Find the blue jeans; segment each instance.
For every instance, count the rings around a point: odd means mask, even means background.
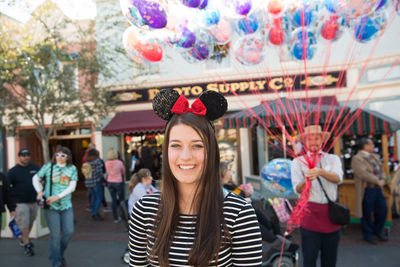
[[[369,239],[373,237],[373,235],[381,235],[382,233],[388,210],[386,203],[385,198],[380,187],[369,187],[365,188],[362,206],[363,217],[361,219],[361,223],[362,231],[364,239]],[[372,219],[372,212],[374,216],[374,222]]]
[[[74,221],[73,210],[74,209],[70,208],[65,210],[59,210],[45,209],[45,216],[48,227],[50,231],[49,259],[52,267],[61,266],[62,260],[69,241],[74,231]]]
[[[91,197],[91,205],[92,215],[96,215],[97,214],[103,198],[103,186],[101,183],[97,183],[94,187],[89,188],[90,193]]]
[[[331,233],[321,233],[307,230],[301,227],[300,229],[301,233],[302,248],[303,256],[303,267],[316,267],[316,264],[319,252],[321,252],[321,267],[335,267],[337,258],[338,248],[340,238],[341,234],[341,230],[336,231]]]
[[[109,190],[112,200],[112,208],[113,216],[115,220],[118,219],[118,212],[117,208],[118,202],[123,210],[124,211],[126,210],[126,206],[125,204],[123,183],[115,183],[109,182],[108,185]]]

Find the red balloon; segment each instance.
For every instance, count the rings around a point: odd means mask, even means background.
[[[282,11],[284,7],[283,5],[283,1],[279,0],[270,0],[268,4],[268,9],[269,13],[274,14],[272,15],[276,15],[278,14]]]
[[[274,27],[270,29],[269,36],[269,40],[272,44],[277,45],[281,45],[285,40],[285,36],[283,30],[280,28]]]
[[[151,62],[157,62],[161,60],[163,55],[163,52],[161,46],[156,43],[149,43],[139,42],[135,47],[145,59]]]
[[[326,21],[322,27],[321,31],[321,35],[324,39],[328,40],[332,40],[336,38],[338,36],[339,26],[336,21]]]

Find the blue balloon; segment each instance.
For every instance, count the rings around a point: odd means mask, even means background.
[[[361,17],[355,25],[354,30],[354,36],[357,41],[362,42],[367,42],[373,39],[377,38],[378,34],[379,36],[379,31],[384,28],[387,22],[387,21],[386,17],[384,13],[373,16],[367,16]]]
[[[336,13],[335,6],[334,8],[334,3],[332,3],[336,0],[325,0],[324,3],[324,5],[328,11],[332,13]]]
[[[305,48],[302,41],[297,41],[299,42],[295,42],[292,49],[292,53],[295,58],[299,60],[303,60],[304,58],[307,60],[309,60],[313,58],[315,50],[315,47],[311,45],[307,44],[305,44]],[[304,54],[305,51],[305,56]]]
[[[218,8],[208,6],[208,7],[204,9],[204,14],[202,18],[202,22],[203,22],[205,26],[209,26],[217,24],[220,20],[221,16],[220,12]]]
[[[297,8],[294,14],[293,19],[293,24],[297,27],[303,26],[307,26],[310,25],[314,18],[314,16],[313,11],[311,7],[307,5],[305,5],[302,7]],[[302,14],[304,14],[304,20],[302,23]]]
[[[266,164],[261,170],[260,176],[264,179],[264,184],[267,189],[273,193],[280,196],[287,196],[293,194],[293,190],[291,180],[291,164],[292,164],[291,160],[280,158],[274,159]]]
[[[298,28],[297,31],[298,31],[296,35],[295,33],[295,39],[296,37],[299,42],[303,42],[303,40],[304,40],[306,44],[310,44],[311,45],[316,44],[316,39],[317,41],[315,34],[311,31],[306,31],[308,30],[303,31],[303,28]]]
[[[238,29],[242,32],[246,34],[251,34],[255,32],[256,32],[259,27],[259,23],[256,14],[255,16],[254,13],[246,17],[238,20]]]

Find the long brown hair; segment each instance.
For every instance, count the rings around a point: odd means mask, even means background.
[[[198,116],[191,113],[185,113],[178,115],[174,115],[168,123],[166,127],[164,142],[162,148],[163,160],[163,168],[160,206],[157,215],[154,230],[154,246],[151,253],[152,257],[158,258],[160,266],[169,266],[168,260],[171,242],[175,233],[179,217],[179,198],[177,182],[169,167],[168,150],[171,130],[175,125],[182,124],[192,127],[196,131],[203,141],[205,148],[205,163],[198,187],[195,192],[194,199],[192,206],[196,212],[196,229],[194,245],[189,254],[188,263],[194,266],[208,266],[210,261],[217,258],[220,247],[230,241],[230,237],[226,227],[223,215],[223,193],[220,180],[219,169],[219,150],[214,129],[205,116]]]

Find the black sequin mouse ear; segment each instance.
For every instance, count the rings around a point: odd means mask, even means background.
[[[161,89],[155,96],[152,103],[154,112],[161,118],[168,121],[173,115],[172,111],[171,110],[175,103],[179,97],[180,96],[178,92],[172,89]]]
[[[199,97],[199,98],[207,110],[206,115],[207,118],[212,121],[217,119],[223,116],[225,113],[228,107],[227,101],[225,97],[219,93],[214,91],[208,90],[202,93]]]

